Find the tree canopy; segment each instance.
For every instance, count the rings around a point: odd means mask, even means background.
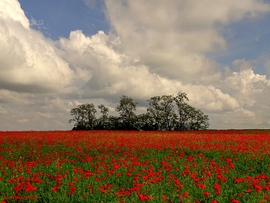
[[[95,108],[94,104],[83,104],[70,110],[72,118],[68,122],[75,122],[73,130],[89,130],[96,129],[119,130],[203,130],[208,129],[210,125],[208,116],[203,113],[200,109],[197,109],[188,104],[189,100],[186,93],[180,92],[175,96],[166,95],[151,97],[148,101],[149,106],[146,112],[142,114],[136,115],[136,108],[138,104],[130,97],[122,95],[118,104],[115,108],[115,111],[119,113],[119,117],[115,116],[108,116],[109,109],[102,104],[97,107],[100,109],[101,116],[98,118],[95,116],[97,112]]]

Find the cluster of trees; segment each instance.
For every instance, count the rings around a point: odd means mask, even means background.
[[[131,98],[124,95],[120,97],[120,102],[114,109],[119,113],[119,117],[109,115],[109,109],[102,104],[98,106],[101,114],[100,118],[96,118],[97,111],[95,108],[94,104],[82,104],[75,108],[71,109],[71,114],[72,118],[68,122],[75,122],[73,130],[100,130],[104,129],[111,130],[201,130],[208,129],[209,125],[209,121],[208,116],[203,113],[202,111],[191,106],[187,103],[188,99],[186,93],[180,92],[176,95],[178,96],[166,95],[153,97],[148,100],[149,106],[146,113],[135,115],[136,107],[138,103]]]

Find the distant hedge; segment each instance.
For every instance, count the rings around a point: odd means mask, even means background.
[[[97,111],[93,103],[89,104],[88,103],[80,105],[70,111],[72,118],[68,122],[75,122],[73,130],[96,130],[100,129],[115,130],[203,130],[208,129],[210,125],[208,116],[203,113],[200,109],[197,109],[188,104],[188,98],[186,94],[180,92],[175,96],[169,95],[157,96],[150,98],[148,101],[149,106],[146,113],[136,115],[136,107],[138,103],[128,96],[122,95],[120,98],[119,104],[115,107],[116,112],[120,113],[118,117],[108,115],[109,109],[102,104],[98,106],[101,114],[100,118],[96,118]]]

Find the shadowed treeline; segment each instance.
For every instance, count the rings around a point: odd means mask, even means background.
[[[95,108],[94,104],[82,104],[75,108],[71,109],[71,116],[74,117],[68,121],[71,122],[75,122],[73,130],[95,130],[99,129],[116,130],[201,130],[208,129],[209,125],[209,120],[207,115],[206,115],[200,110],[193,107],[187,103],[188,99],[186,93],[179,92],[176,96],[169,95],[157,96],[150,98],[148,101],[149,106],[146,113],[136,115],[136,106],[138,103],[128,96],[121,96],[119,104],[114,108],[119,114],[119,116],[108,116],[109,109],[102,104],[98,106],[101,114],[99,118],[95,116],[97,112]]]

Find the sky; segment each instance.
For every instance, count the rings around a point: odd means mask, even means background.
[[[270,56],[270,0],[247,0],[243,1],[227,0],[147,0],[68,0],[0,0],[0,130],[71,130],[74,124],[67,121],[71,119],[70,110],[84,103],[92,103],[97,107],[100,103],[110,108],[110,115],[117,115],[114,109],[122,95],[126,95],[138,102],[136,114],[145,113],[148,106],[147,100],[154,96],[175,95],[179,92],[185,92],[189,99],[189,104],[209,115],[210,129],[261,129],[270,128]]]

